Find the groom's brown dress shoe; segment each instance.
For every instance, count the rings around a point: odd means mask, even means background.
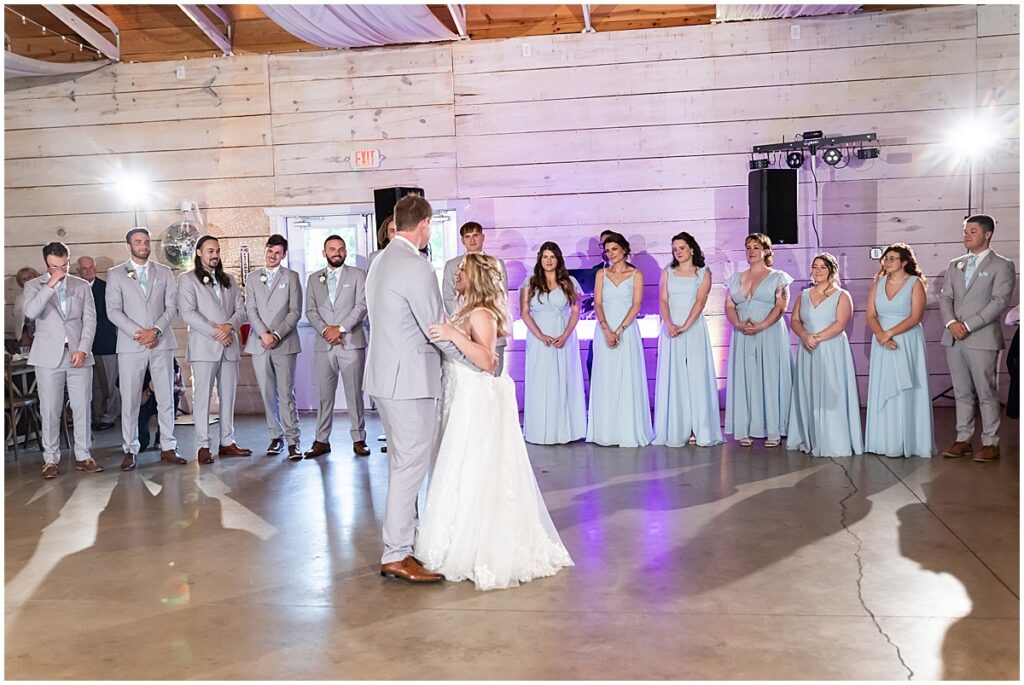
[[[186,460],[178,455],[175,450],[163,450],[160,454],[160,460],[167,463],[182,465],[188,462]]]
[[[381,565],[381,575],[385,577],[401,579],[415,583],[432,583],[444,581],[445,577],[441,574],[431,572],[424,568],[415,558],[410,555],[398,562],[393,562]]]
[[[200,464],[212,464],[216,461],[208,448],[204,447],[198,450],[197,459]]]
[[[358,441],[353,443],[353,451],[356,456],[364,457],[370,455],[371,453],[370,449],[367,446],[365,441]]]
[[[314,440],[310,450],[305,453],[305,458],[315,458],[331,452],[331,448],[330,444]]]
[[[220,445],[219,447],[218,456],[223,457],[227,456],[234,457],[248,457],[252,455],[252,450],[247,448],[242,448],[235,443],[228,445]]]
[[[131,471],[135,469],[137,465],[136,456],[130,452],[124,452],[123,459],[120,466],[122,471]]]

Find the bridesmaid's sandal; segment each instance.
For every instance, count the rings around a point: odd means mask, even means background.
[[[747,437],[739,440],[740,445],[745,447],[749,447],[753,445],[753,438]]]
[[[781,439],[768,439],[764,444],[764,448],[771,448],[778,447],[781,443]]]

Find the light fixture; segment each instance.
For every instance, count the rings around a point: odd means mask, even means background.
[[[753,159],[749,162],[749,166],[750,170],[754,170],[768,168],[770,164],[767,158],[761,159]]]
[[[876,159],[879,155],[879,148],[858,148],[856,151],[856,155],[858,159],[862,160],[869,159]]]
[[[805,157],[802,152],[794,150],[794,151],[789,152],[786,158],[786,162],[789,167],[793,169],[797,169],[801,167],[805,161]]]
[[[973,207],[973,178],[975,161],[983,162],[985,155],[996,142],[997,137],[994,131],[995,125],[991,118],[984,112],[980,112],[971,118],[959,122],[950,132],[946,140],[946,144],[952,151],[954,156],[958,161],[967,160],[968,164],[968,185],[966,217],[971,215]]]
[[[842,159],[842,154],[838,148],[832,147],[826,149],[822,156],[822,160],[827,164],[831,166],[837,165]]]

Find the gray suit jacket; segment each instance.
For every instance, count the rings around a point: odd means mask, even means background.
[[[344,330],[342,349],[362,349],[367,347],[366,336],[362,323],[367,311],[366,286],[366,272],[358,267],[346,265],[342,268],[334,302],[330,301],[326,279],[326,267],[309,275],[306,291],[306,316],[315,331],[315,352],[329,352],[332,346],[322,337],[323,330],[329,325],[340,325]]]
[[[121,353],[147,351],[144,346],[132,338],[139,329],[158,328],[163,332],[155,350],[163,351],[176,349],[175,337],[171,328],[178,311],[177,300],[177,286],[171,269],[153,260],[149,262],[148,294],[144,292],[137,279],[128,275],[135,272],[134,263],[130,260],[108,270],[106,292],[107,317],[118,329],[116,352]]]
[[[367,393],[375,397],[400,400],[438,398],[441,394],[441,350],[461,359],[460,354],[454,344],[447,342],[434,345],[428,340],[427,327],[444,321],[445,313],[435,274],[430,264],[405,241],[395,238],[376,260],[367,284],[367,301],[372,331],[364,379],[364,387]]]
[[[188,327],[187,361],[238,361],[240,357],[240,344],[237,329],[245,320],[245,309],[241,290],[234,278],[228,274],[230,288],[222,290],[222,302],[218,300],[211,285],[201,283],[193,270],[180,274],[178,281],[179,314]],[[232,334],[234,339],[231,345],[227,347],[213,339],[214,326],[229,322],[233,328]]]
[[[245,311],[252,330],[245,345],[245,351],[251,354],[260,355],[269,352],[272,356],[294,354],[301,352],[300,340],[296,328],[302,314],[302,289],[299,273],[281,266],[272,284],[272,289],[259,279],[265,274],[262,268],[253,271],[247,276],[245,284]],[[259,335],[267,331],[276,332],[281,338],[279,345],[269,351],[263,347]]]
[[[455,288],[455,275],[465,256],[464,254],[448,260],[445,264],[442,282],[442,294],[445,311],[450,318],[458,308],[458,294]],[[503,260],[496,258],[501,268],[504,288],[507,301],[508,281],[507,270]],[[496,347],[502,347],[507,346],[507,338],[498,337],[495,343]]]
[[[976,266],[971,283],[966,285],[965,265],[966,256],[952,260],[947,267],[939,302],[940,310],[944,324],[954,319],[965,323],[971,332],[964,341],[955,341],[947,327],[941,341],[944,346],[952,346],[955,342],[967,349],[998,350],[1004,347],[1001,319],[1015,288],[1015,268],[1013,262],[999,255],[993,250]]]
[[[86,353],[86,365],[94,365],[94,359],[91,351],[96,329],[96,309],[90,285],[82,279],[71,275],[66,276],[66,317],[61,311],[56,290],[46,285],[49,280],[49,273],[27,282],[24,287],[25,316],[36,321],[36,328],[27,364],[43,368],[58,368],[63,357],[65,337],[70,352],[79,351]]]

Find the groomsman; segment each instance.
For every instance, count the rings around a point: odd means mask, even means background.
[[[120,402],[117,390],[117,358],[116,353],[117,329],[109,320],[106,309],[106,282],[98,277],[94,259],[90,256],[80,256],[77,260],[78,276],[90,284],[96,308],[96,333],[91,350],[95,360],[93,379],[92,430],[107,430],[115,425],[116,416],[120,413]]]
[[[74,421],[76,469],[92,473],[104,471],[91,457],[90,409],[94,360],[91,351],[96,325],[96,311],[92,294],[86,281],[69,274],[70,253],[67,246],[60,242],[52,242],[41,248],[48,273],[25,283],[25,316],[36,321],[36,329],[28,360],[35,370],[40,401],[44,466],[42,472],[43,478],[50,479],[59,475],[60,448],[59,433],[66,386]]]
[[[297,356],[301,349],[296,327],[302,315],[302,289],[299,274],[281,265],[288,248],[288,240],[276,233],[267,240],[265,252],[266,267],[253,271],[247,276],[245,286],[245,310],[252,329],[244,350],[252,356],[252,361],[258,385],[264,404],[271,440],[267,450],[268,456],[282,453],[287,438],[289,460],[301,460],[300,435],[294,385]]]
[[[332,235],[325,240],[323,252],[328,266],[309,275],[306,290],[306,316],[318,335],[315,341],[315,370],[318,381],[319,395],[318,421],[315,440],[310,450],[305,453],[306,458],[314,458],[332,451],[329,442],[333,424],[333,414],[339,374],[342,379],[351,426],[354,455],[367,456],[371,453],[366,443],[363,391],[363,377],[365,365],[366,337],[362,323],[367,311],[365,290],[366,272],[354,266],[344,266],[347,255],[346,244],[340,236]]]
[[[956,406],[957,435],[954,444],[942,454],[954,458],[970,456],[975,425],[975,408],[979,403],[982,420],[981,440],[982,448],[974,458],[974,462],[990,462],[1000,458],[998,433],[1001,413],[996,384],[996,361],[1004,343],[1000,321],[1015,287],[1015,264],[991,249],[990,243],[996,226],[991,216],[979,214],[967,218],[964,223],[963,241],[968,253],[951,261],[947,268],[939,302],[941,313],[946,324],[941,343],[947,347],[947,359],[953,383]]]
[[[193,383],[193,411],[198,460],[200,464],[212,464],[215,460],[210,450],[209,419],[213,387],[216,383],[220,404],[218,457],[249,457],[253,451],[241,447],[235,442],[233,421],[240,356],[240,345],[236,328],[245,321],[244,302],[240,287],[224,270],[220,255],[221,249],[218,239],[210,235],[203,235],[197,243],[193,270],[179,275],[178,282],[178,302],[180,316],[188,327],[187,361],[191,364]]]
[[[465,256],[461,255],[448,260],[445,264],[442,285],[442,295],[445,311],[450,318],[460,307],[459,297],[455,287],[455,275]],[[466,249],[466,253],[484,254],[483,247],[485,240],[482,224],[471,221],[464,224],[460,229],[461,242]],[[500,376],[503,370],[507,339],[499,336],[496,340],[496,353],[498,357],[498,365],[494,375]],[[504,289],[507,294],[508,282],[507,271],[504,262],[498,258],[502,271]]]
[[[120,469],[127,471],[135,470],[140,446],[138,431],[138,417],[145,373],[149,369],[158,407],[158,420],[160,431],[160,460],[172,464],[186,464],[176,451],[177,442],[174,436],[173,361],[176,344],[171,325],[177,313],[177,288],[171,269],[150,259],[151,243],[149,230],[136,226],[125,235],[131,258],[107,271],[106,302],[107,316],[117,328],[117,348],[119,385],[121,397],[121,422],[124,454]]]

